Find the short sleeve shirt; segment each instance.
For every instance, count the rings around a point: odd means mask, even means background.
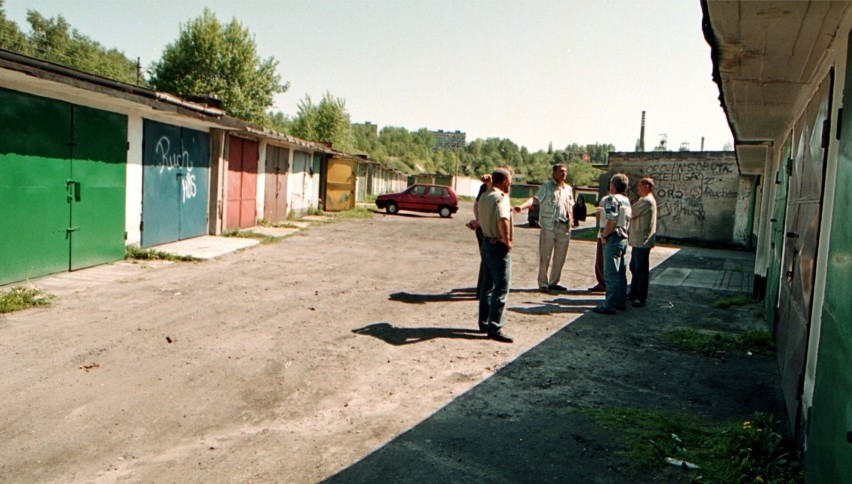
[[[631,205],[629,200],[624,194],[611,194],[604,198],[601,203],[604,215],[604,220],[616,220],[616,227],[614,230],[620,237],[627,238],[630,224],[631,214]]]
[[[492,189],[484,193],[478,202],[478,209],[480,226],[485,237],[494,238],[501,237],[496,224],[502,217],[511,221],[511,203],[508,195],[497,189]]]
[[[566,223],[570,222],[572,206],[574,205],[573,191],[570,185],[564,184],[560,188],[554,180],[549,180],[540,187],[535,196],[540,201],[539,216],[539,223],[542,228],[553,230],[556,222]]]

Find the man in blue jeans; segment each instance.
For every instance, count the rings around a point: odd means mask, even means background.
[[[601,203],[605,225],[602,231],[604,276],[607,285],[604,305],[596,306],[593,311],[600,314],[616,315],[616,310],[626,310],[626,304],[627,278],[626,280],[627,265],[625,260],[631,215],[631,203],[625,194],[629,183],[628,177],[624,174],[620,173],[612,176],[609,185],[609,195],[604,198]]]
[[[491,174],[492,190],[486,192],[477,203],[477,211],[484,238],[481,247],[481,259],[484,270],[479,297],[479,310],[478,319],[480,331],[486,332],[489,338],[499,342],[512,343],[514,339],[503,330],[504,310],[511,283],[512,213],[509,193],[511,174],[507,169],[498,168]]]

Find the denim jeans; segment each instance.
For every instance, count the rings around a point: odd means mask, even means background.
[[[604,275],[607,286],[604,307],[613,310],[624,305],[626,297],[627,282],[626,277],[627,267],[625,258],[627,246],[627,240],[612,233],[606,240],[603,246],[603,255]]]
[[[498,331],[502,328],[504,310],[510,288],[511,274],[511,261],[510,254],[506,246],[501,242],[492,243],[487,237],[481,247],[482,265],[484,269],[479,298],[479,322],[484,323],[489,333]]]
[[[645,248],[633,247],[631,250],[631,256],[629,265],[632,276],[630,287],[628,293],[630,299],[644,303],[647,298],[649,282],[649,257],[651,248]]]

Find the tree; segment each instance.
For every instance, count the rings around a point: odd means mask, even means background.
[[[25,54],[29,54],[31,49],[27,38],[19,29],[17,25],[6,17],[3,6],[5,0],[0,0],[0,48]]]
[[[27,20],[31,28],[31,33],[27,35],[20,31],[17,25],[6,18],[2,8],[4,1],[0,0],[0,48],[17,52],[51,62],[127,83],[143,83],[137,72],[137,64],[115,49],[108,49],[72,28],[65,18],[60,15],[54,18],[46,18],[34,10],[27,10]]]
[[[326,92],[319,104],[315,106],[308,95],[300,101],[298,107],[298,113],[294,120],[291,132],[294,136],[313,141],[331,143],[334,148],[344,151],[352,150],[353,138],[350,117],[345,106],[345,100],[333,97],[330,93]]]
[[[269,118],[266,112],[273,104],[273,95],[287,91],[290,83],[282,84],[277,71],[278,61],[271,57],[261,61],[256,52],[256,46],[253,36],[234,18],[228,25],[222,25],[211,11],[206,7],[201,16],[182,26],[178,40],[166,46],[161,59],[153,64],[149,82],[155,89],[174,93],[183,96],[211,96],[220,99],[222,107],[232,116],[258,123],[268,122]]]

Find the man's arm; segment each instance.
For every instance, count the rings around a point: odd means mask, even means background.
[[[497,227],[500,235],[500,239],[507,247],[510,252],[512,248],[512,244],[510,236],[511,231],[509,219],[507,218],[501,218],[498,220]]]
[[[519,205],[514,207],[514,209],[513,209],[515,213],[520,213],[533,205],[535,197],[531,197],[529,198]]]

